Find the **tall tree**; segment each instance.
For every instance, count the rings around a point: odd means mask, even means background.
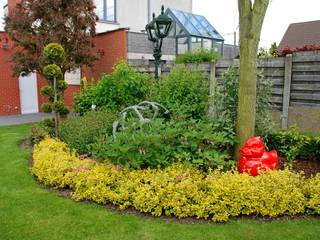
[[[92,40],[95,33],[95,24],[97,16],[94,11],[95,7],[92,0],[23,0],[15,6],[17,7],[11,10],[5,20],[5,29],[8,33],[10,37],[15,43],[16,49],[12,59],[15,64],[13,69],[16,76],[22,73],[27,74],[36,70],[38,73],[42,73],[45,64],[42,53],[45,46],[52,42],[58,43],[62,45],[65,51],[65,60],[61,67],[64,74],[67,70],[72,70],[83,65],[91,66],[96,57],[89,52],[93,44]]]
[[[238,0],[238,1],[240,32],[240,69],[239,92],[239,99],[237,121],[237,134],[239,138],[239,143],[235,152],[235,158],[239,160],[239,152],[240,146],[242,146],[248,138],[254,135],[255,131],[256,101],[257,66],[257,55],[261,32],[262,27],[265,16],[270,0]]]

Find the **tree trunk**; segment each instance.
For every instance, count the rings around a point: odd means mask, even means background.
[[[59,133],[59,129],[60,117],[58,112],[56,111],[54,111],[55,127],[55,137],[58,137]],[[58,79],[54,78],[54,104],[57,102],[57,80]]]
[[[236,147],[234,156],[236,160],[239,160],[239,150],[244,144],[248,138],[254,135],[255,131],[256,107],[256,93],[257,71],[257,55],[260,36],[263,22],[269,2],[269,0],[255,0],[253,4],[251,0],[238,0],[240,31],[240,69],[239,92],[236,133],[239,139],[239,142]]]
[[[240,61],[240,68],[239,95],[237,115],[237,121],[236,130],[239,141],[235,151],[235,155],[236,159],[239,159],[239,150],[244,144],[249,137],[253,136],[255,131],[256,101],[256,93],[257,71],[257,61],[256,57],[258,46],[256,49],[252,49],[254,45],[258,45],[256,40],[251,39],[244,39],[241,41],[240,50],[241,54]]]

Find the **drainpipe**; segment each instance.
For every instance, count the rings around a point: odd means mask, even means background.
[[[152,0],[148,0],[147,3],[148,7],[147,5],[148,10],[147,8],[148,12],[148,22],[151,22],[151,2],[150,1]]]

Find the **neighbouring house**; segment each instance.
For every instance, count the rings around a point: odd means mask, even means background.
[[[283,37],[279,45],[278,49],[281,50],[287,48],[294,49],[298,48],[302,48],[305,46],[311,45],[315,45],[319,46],[320,44],[320,20],[315,21],[303,22],[298,23],[294,23],[290,24]]]
[[[139,61],[148,61],[153,60],[153,48],[152,43],[148,40],[145,31],[145,25],[152,20],[152,13],[160,14],[161,4],[167,8],[166,13],[173,19],[174,23],[169,37],[164,40],[162,51],[163,55],[162,59],[166,61],[173,61],[177,55],[193,49],[205,48],[225,54],[231,58],[239,54],[237,49],[232,46],[224,44],[224,39],[210,23],[204,17],[192,13],[192,0],[94,0],[96,5],[96,12],[99,18],[96,27],[97,34],[95,38],[95,48],[91,50],[99,56],[99,60],[95,63],[95,67],[92,69],[83,68],[71,73],[66,74],[65,78],[69,85],[68,89],[65,93],[65,101],[68,106],[72,106],[74,93],[80,91],[80,81],[81,77],[99,79],[103,73],[111,73],[114,64],[122,60],[130,62]],[[0,115],[5,115],[35,113],[40,111],[40,106],[45,100],[40,94],[41,87],[45,85],[45,81],[38,74],[31,74],[25,77],[20,76],[19,78],[12,76],[10,58],[13,51],[13,43],[7,36],[6,32],[0,32]],[[9,0],[4,7],[5,13],[9,13],[20,0]]]

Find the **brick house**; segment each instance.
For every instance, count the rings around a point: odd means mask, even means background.
[[[99,79],[103,73],[111,73],[114,64],[122,60],[130,62],[139,60],[148,61],[153,59],[152,53],[152,44],[147,40],[147,36],[144,30],[145,24],[151,20],[153,12],[159,13],[162,3],[166,6],[171,13],[177,12],[176,14],[198,22],[198,27],[203,25],[210,26],[211,35],[203,35],[195,33],[191,34],[186,38],[185,33],[190,32],[177,17],[171,15],[175,23],[173,28],[175,33],[170,35],[163,43],[163,60],[170,61],[174,60],[177,53],[182,53],[180,48],[188,50],[200,47],[205,47],[213,50],[219,45],[219,51],[223,51],[223,38],[219,34],[204,17],[192,14],[192,0],[94,0],[96,5],[96,12],[99,17],[96,27],[97,34],[95,38],[95,48],[91,50],[100,56],[93,69],[82,69],[66,75],[65,78],[69,85],[69,87],[65,94],[65,101],[68,106],[72,107],[74,93],[79,92],[80,88],[80,81],[81,77]],[[0,115],[26,114],[39,112],[41,105],[45,100],[40,94],[41,87],[47,83],[38,74],[32,74],[26,77],[12,77],[10,58],[13,51],[13,44],[8,38],[6,33],[0,31]],[[10,12],[20,0],[8,0],[8,4],[4,6],[5,12]],[[177,35],[178,29],[185,30],[183,34]],[[193,31],[197,31],[196,27]]]

